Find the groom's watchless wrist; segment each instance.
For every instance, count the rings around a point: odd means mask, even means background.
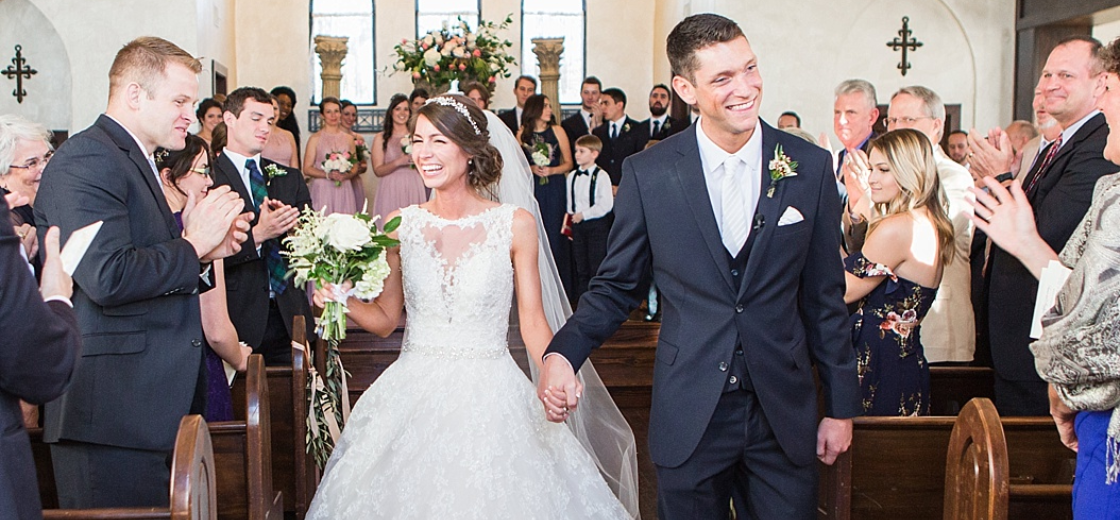
[[[552,352],[544,354],[542,361],[547,361],[549,357],[553,356],[557,356],[574,369],[574,368],[570,361],[562,354],[558,352]]]

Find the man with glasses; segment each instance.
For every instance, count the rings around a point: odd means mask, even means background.
[[[285,167],[260,157],[272,129],[273,112],[269,94],[262,89],[244,86],[230,93],[224,105],[223,118],[227,128],[228,142],[221,155],[215,159],[214,178],[215,186],[228,185],[241,195],[247,210],[255,213],[246,247],[224,261],[230,317],[241,340],[252,346],[255,352],[263,355],[267,365],[290,365],[292,317],[296,315],[305,315],[309,338],[314,324],[305,290],[291,282],[286,259],[280,254],[282,240],[295,225],[301,211],[312,203],[308,189],[299,170]]]

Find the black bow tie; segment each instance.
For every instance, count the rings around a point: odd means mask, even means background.
[[[582,169],[578,169],[575,174],[576,176],[585,175],[590,175],[590,171]]]

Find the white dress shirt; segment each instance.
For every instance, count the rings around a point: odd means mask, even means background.
[[[608,138],[620,136],[623,132],[623,128],[626,122],[627,117],[624,113],[618,120],[608,122],[607,134]]]
[[[664,129],[668,116],[667,112],[659,117],[651,117],[649,121],[650,127],[650,133],[649,137],[652,138],[654,137],[654,130],[656,125],[657,133]],[[656,121],[658,124],[654,125]]]
[[[593,164],[588,170],[588,175],[576,175],[577,169],[568,175],[566,186],[567,200],[566,209],[570,214],[582,213],[584,220],[590,220],[602,217],[609,213],[613,210],[613,194],[610,179],[607,173]],[[595,191],[595,205],[590,205],[590,187],[592,175],[596,178]],[[575,198],[573,211],[573,188]]]
[[[251,157],[247,157],[232,151],[228,148],[222,149],[222,154],[229,158],[231,162],[237,171],[247,193],[252,197],[252,191],[250,175],[245,166],[247,160],[252,160],[256,162],[259,171],[264,175],[263,166],[261,163],[261,156],[259,153]]]
[[[703,120],[700,121],[696,132],[703,172],[715,218],[722,237],[724,228],[720,188],[723,177],[726,173],[723,167],[726,160],[733,155],[737,156],[745,166],[742,172],[742,187],[747,203],[745,210],[748,221],[748,237],[752,229],[750,223],[757,209],[762,173],[762,127],[758,125],[745,145],[733,153],[729,153],[718,146],[705,134]]]

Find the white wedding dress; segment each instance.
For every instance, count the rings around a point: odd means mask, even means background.
[[[509,354],[506,341],[513,291],[513,271],[510,253],[515,206],[505,204],[459,220],[446,221],[415,205],[402,209],[399,233],[405,301],[408,320],[400,357],[370,386],[357,404],[330,459],[309,512],[309,519],[631,519],[600,474],[594,462],[567,426],[548,422],[534,387]]]

